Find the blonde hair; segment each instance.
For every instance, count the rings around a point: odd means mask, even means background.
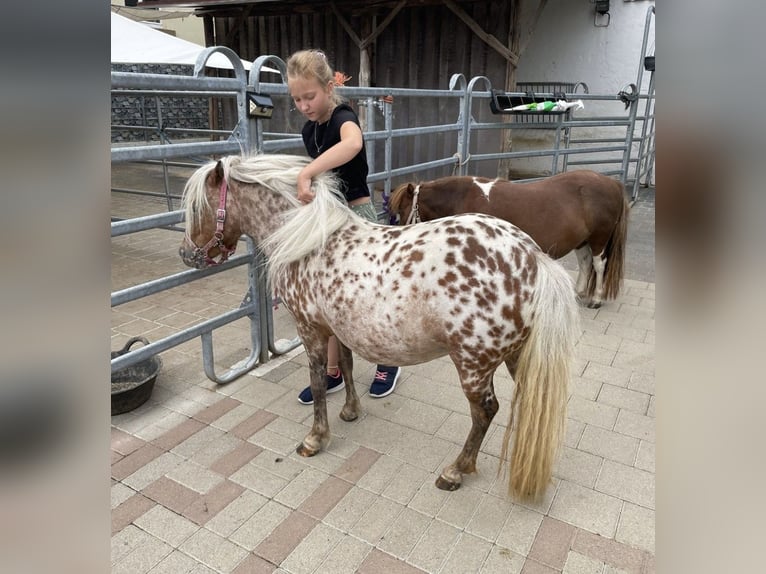
[[[343,98],[338,95],[334,88],[336,83],[335,79],[336,75],[331,67],[325,54],[320,50],[303,50],[296,52],[289,57],[287,61],[287,71],[288,79],[299,77],[305,79],[315,79],[323,88],[329,85],[333,86],[330,97],[333,104],[338,105],[343,102]]]

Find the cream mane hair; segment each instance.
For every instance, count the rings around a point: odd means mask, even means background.
[[[348,208],[339,189],[340,183],[333,173],[327,172],[313,179],[312,188],[316,197],[310,204],[302,205],[296,197],[296,185],[298,173],[311,161],[308,157],[284,154],[260,154],[247,157],[228,156],[221,159],[225,179],[259,186],[268,189],[286,200],[290,207],[281,214],[282,222],[277,231],[265,239],[262,246],[269,259],[269,276],[272,277],[287,265],[323,248],[330,236],[352,218],[364,222]],[[184,191],[183,206],[188,227],[199,225],[200,221],[212,211],[206,195],[205,182],[211,170],[215,168],[217,162],[211,162],[201,167],[189,178]]]

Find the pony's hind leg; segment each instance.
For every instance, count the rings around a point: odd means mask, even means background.
[[[575,249],[575,253],[578,261],[578,274],[576,284],[576,290],[578,297],[582,303],[586,304],[590,301],[587,292],[589,278],[591,274],[593,266],[593,259],[590,246],[587,243],[582,246]]]
[[[435,484],[439,489],[452,491],[457,489],[462,485],[462,474],[476,472],[476,461],[480,447],[491,422],[499,408],[499,404],[494,392],[493,383],[493,373],[489,372],[477,385],[467,385],[465,380],[461,383],[470,404],[472,423],[471,429],[462,450],[454,462],[443,469]],[[468,388],[475,389],[469,392]]]
[[[595,275],[595,286],[592,297],[588,305],[589,308],[600,308],[603,302],[604,294],[604,274],[606,266],[606,259],[605,254],[603,251],[599,254],[593,256],[592,263]]]
[[[355,389],[353,378],[353,358],[352,353],[349,348],[338,340],[339,354],[339,367],[343,376],[345,383],[346,398],[345,403],[339,415],[342,420],[347,421],[352,421],[358,418],[360,410],[360,403],[358,395]]]

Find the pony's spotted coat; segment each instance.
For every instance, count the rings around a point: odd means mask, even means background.
[[[351,349],[372,363],[402,365],[421,363],[448,354],[454,363],[471,410],[472,427],[460,456],[443,470],[436,486],[451,490],[459,487],[464,473],[474,472],[480,445],[499,406],[493,387],[493,372],[504,362],[516,380],[516,391],[503,448],[503,459],[510,440],[510,428],[517,428],[508,487],[516,496],[538,498],[546,487],[563,429],[567,396],[568,363],[578,331],[576,305],[570,279],[561,266],[546,256],[526,234],[508,222],[481,214],[464,215],[407,227],[387,227],[364,221],[332,197],[333,181],[321,177],[315,182],[316,199],[303,207],[294,198],[295,177],[306,160],[289,156],[258,156],[244,160],[229,158],[202,168],[191,178],[184,195],[188,221],[192,222],[180,254],[189,265],[204,266],[209,262],[192,257],[196,245],[204,245],[216,227],[212,208],[222,178],[227,178],[231,203],[227,206],[230,229],[223,232],[228,246],[243,232],[251,236],[268,254],[270,279],[293,316],[309,359],[314,410],[313,427],[297,450],[303,456],[315,455],[329,440],[325,371],[327,338],[334,333],[341,344],[339,365],[346,381],[346,400],[340,415],[343,420],[357,419],[360,405],[353,382]],[[209,215],[200,217],[208,205]]]

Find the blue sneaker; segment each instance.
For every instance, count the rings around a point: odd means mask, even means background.
[[[378,365],[373,382],[370,388],[370,396],[374,398],[381,398],[387,396],[393,392],[401,372],[401,368],[381,365]]]
[[[341,372],[340,371],[334,376],[327,373],[327,394],[335,393],[344,389],[345,385]],[[302,404],[309,405],[313,404],[313,397],[309,386],[304,389],[298,396],[298,401]]]

